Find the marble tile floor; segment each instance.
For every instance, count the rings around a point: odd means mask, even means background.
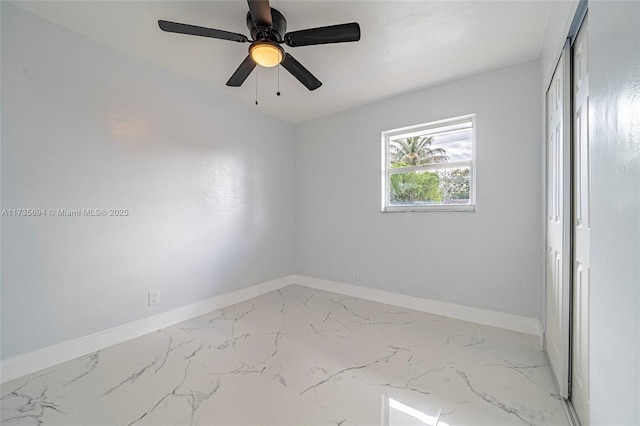
[[[436,426],[483,425],[568,425],[562,402],[554,395],[554,385],[544,353],[539,350],[536,337],[294,285],[287,287],[53,367],[1,385],[1,425],[370,425],[383,426],[428,425]]]

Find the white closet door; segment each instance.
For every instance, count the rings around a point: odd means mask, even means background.
[[[571,206],[570,189],[571,180],[570,165],[570,128],[571,124],[570,101],[571,88],[570,81],[570,44],[567,42],[553,76],[552,81],[546,96],[547,110],[547,181],[546,185],[547,199],[547,254],[546,297],[546,348],[552,370],[559,388],[560,396],[567,398],[569,382],[569,346],[570,256],[570,210]]]
[[[588,34],[588,17],[585,18],[573,46],[573,85],[574,107],[573,118],[574,140],[574,168],[573,172],[574,186],[574,259],[573,282],[572,347],[571,400],[582,425],[587,426],[589,422],[589,293],[590,271],[590,194],[591,190],[590,169],[589,106]]]

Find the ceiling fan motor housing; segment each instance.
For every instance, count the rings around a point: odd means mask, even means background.
[[[253,20],[250,11],[247,15],[246,22],[252,38],[254,40],[268,40],[279,43],[283,42],[284,35],[286,32],[287,25],[285,17],[277,10],[271,7],[272,27],[257,25]]]

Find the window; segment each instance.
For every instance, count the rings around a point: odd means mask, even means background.
[[[474,170],[475,148],[475,115],[461,117],[382,132],[382,212],[415,211],[475,211],[475,174]]]

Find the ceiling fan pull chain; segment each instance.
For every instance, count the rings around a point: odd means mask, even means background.
[[[277,96],[279,96],[281,95],[279,85],[280,82],[279,77],[280,65],[278,65],[277,72],[277,85],[278,89],[277,92]]]
[[[258,105],[258,71],[256,68],[256,70],[255,77],[256,75],[255,81],[256,85],[255,86],[255,105]]]

